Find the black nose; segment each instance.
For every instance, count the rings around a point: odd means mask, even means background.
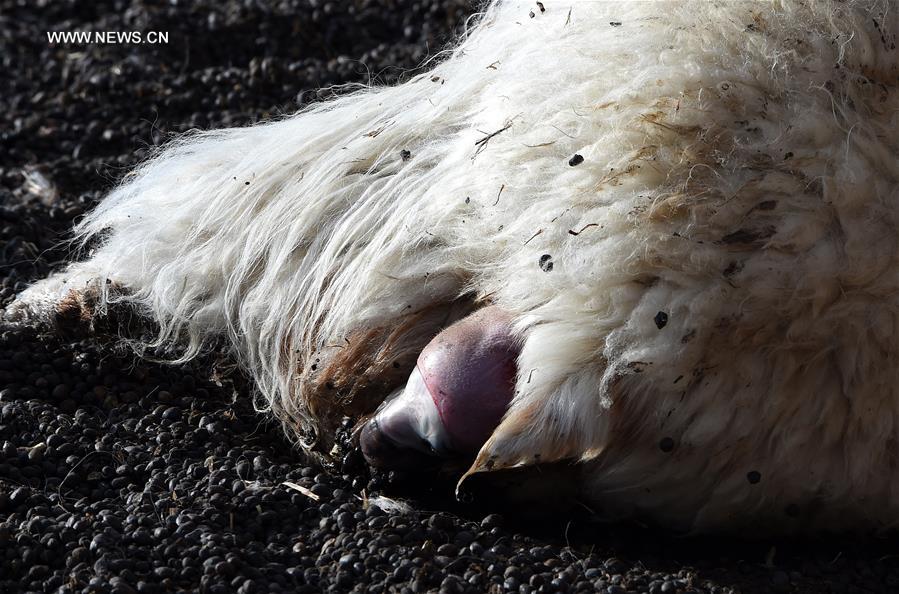
[[[434,456],[423,451],[405,446],[400,446],[388,437],[381,429],[376,418],[372,418],[363,426],[360,436],[360,446],[364,457],[371,466],[385,470],[423,470],[431,468],[439,464],[439,459]]]

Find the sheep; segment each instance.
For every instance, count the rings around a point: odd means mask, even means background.
[[[506,469],[563,463],[574,478],[580,497],[613,518],[638,516],[696,533],[737,528],[871,530],[893,526],[899,516],[896,452],[899,419],[899,152],[896,36],[899,20],[888,1],[642,2],[576,2],[491,1],[468,32],[426,71],[393,88],[365,88],[258,126],[188,134],[174,141],[135,171],[74,229],[78,238],[94,248],[87,258],[28,288],[10,307],[10,314],[47,320],[98,316],[111,304],[126,304],[159,325],[153,346],[177,345],[183,361],[223,338],[256,385],[259,408],[276,416],[305,449],[328,455],[341,417],[359,418],[359,435],[368,461],[387,467],[460,454],[471,464],[460,481]],[[435,386],[452,386],[447,396],[434,396]]]

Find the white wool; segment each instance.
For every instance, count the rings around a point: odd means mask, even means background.
[[[545,13],[534,2],[493,2],[465,39],[430,71],[394,88],[365,89],[267,125],[186,135],[144,165],[77,227],[81,238],[104,237],[89,259],[28,290],[15,306],[45,308],[74,286],[109,278],[131,291],[124,298],[160,324],[159,343],[186,345],[185,358],[195,355],[210,338],[225,336],[257,384],[262,403],[295,431],[315,431],[327,443],[335,414],[369,412],[389,390],[365,391],[399,359],[406,370],[430,336],[472,298],[490,301],[516,314],[523,342],[516,396],[506,418],[483,449],[471,472],[564,459],[576,459],[586,498],[611,515],[637,512],[686,529],[703,530],[754,523],[784,528],[892,526],[899,517],[896,459],[899,370],[899,159],[896,15],[890,2],[543,2]],[[667,437],[676,445],[670,453],[658,446]]]

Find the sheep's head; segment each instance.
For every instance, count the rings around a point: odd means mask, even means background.
[[[422,465],[422,457],[434,456],[475,455],[500,422],[513,396],[517,371],[516,360],[519,349],[508,314],[499,308],[492,306],[480,310],[440,332],[422,351],[406,385],[395,392],[365,424],[361,431],[360,444],[365,457],[374,467],[393,468]]]

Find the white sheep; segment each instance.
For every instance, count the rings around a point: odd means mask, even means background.
[[[260,400],[306,447],[328,451],[341,416],[365,418],[412,374],[445,382],[479,383],[483,370],[465,348],[492,327],[511,353],[513,383],[505,396],[488,381],[484,393],[499,394],[504,408],[477,442],[468,474],[567,460],[583,497],[611,516],[638,514],[681,529],[700,531],[738,527],[868,529],[894,525],[899,516],[899,99],[899,16],[890,1],[623,2],[507,0],[492,3],[463,40],[429,71],[393,88],[367,88],[264,125],[192,134],[170,144],[130,176],[76,227],[81,239],[103,238],[89,257],[25,291],[11,307],[13,314],[55,315],[96,297],[91,316],[111,301],[125,301],[159,324],[158,344],[177,344],[190,359],[212,338],[225,337],[257,386]],[[415,363],[440,329],[463,318],[448,348],[459,348],[429,370]],[[405,419],[386,437],[394,446],[402,422],[437,450],[453,440]],[[488,304],[499,314],[485,325],[466,326],[465,315]],[[407,408],[391,404],[381,409],[383,426]],[[466,400],[462,420],[441,420],[449,426],[478,413]],[[447,369],[465,377],[442,380]]]

